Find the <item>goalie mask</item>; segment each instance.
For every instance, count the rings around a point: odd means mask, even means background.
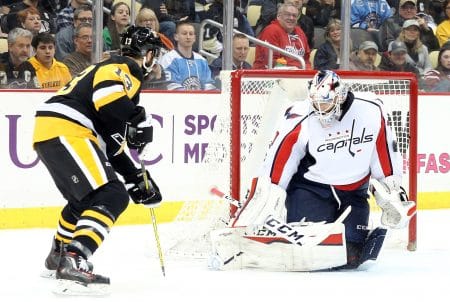
[[[122,55],[131,57],[136,58],[143,58],[143,62],[142,66],[144,77],[148,75],[151,71],[153,66],[156,62],[158,57],[159,57],[161,48],[164,47],[162,42],[160,38],[157,33],[148,28],[144,27],[139,27],[132,25],[121,35],[121,51]],[[150,60],[148,55],[149,51],[152,55]]]
[[[316,73],[312,80],[309,81],[308,94],[308,98],[311,104],[313,110],[320,121],[323,127],[330,127],[333,121],[340,118],[341,112],[341,106],[344,102],[347,96],[348,89],[341,81],[339,76],[335,72],[328,70],[324,70]]]

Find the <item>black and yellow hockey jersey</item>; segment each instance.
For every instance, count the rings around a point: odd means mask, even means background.
[[[35,128],[33,138],[33,144],[62,136],[73,136],[91,139],[111,158],[121,154],[126,143],[126,122],[138,112],[139,95],[143,76],[141,68],[137,63],[130,58],[121,56],[114,56],[110,59],[90,66],[58,91],[53,97],[38,107],[36,114]]]

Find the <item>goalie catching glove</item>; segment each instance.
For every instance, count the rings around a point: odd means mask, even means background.
[[[137,173],[124,177],[125,181],[125,185],[128,192],[132,200],[137,204],[142,204],[148,207],[153,208],[158,207],[162,200],[162,196],[158,187],[154,181],[150,176],[149,172],[145,170],[145,174],[141,171],[137,172]]]
[[[396,176],[390,176],[380,181],[373,179],[370,180],[370,191],[374,196],[377,204],[382,210],[381,223],[385,226],[396,229],[405,228],[411,218],[416,212],[415,202],[409,201],[406,192],[400,185],[400,179]]]
[[[153,127],[151,124],[151,116],[146,116],[145,110],[143,107],[137,106],[136,108],[136,112],[131,119],[127,123],[127,129],[126,134],[128,147],[132,149],[137,149],[139,154],[143,151],[144,147],[153,140]]]

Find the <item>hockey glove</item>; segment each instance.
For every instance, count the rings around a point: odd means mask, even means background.
[[[159,188],[151,177],[148,171],[146,171],[146,179],[144,179],[144,174],[140,171],[136,173],[125,177],[125,185],[130,196],[133,201],[137,204],[142,204],[148,207],[153,208],[157,207],[160,205],[162,198]],[[147,181],[148,185],[145,185]]]
[[[370,190],[374,196],[377,204],[382,210],[381,223],[385,226],[395,229],[404,228],[416,211],[415,202],[413,201],[409,201],[405,190],[401,187],[397,181],[393,181],[392,177],[388,177],[381,181],[373,179],[370,180]]]
[[[136,113],[127,123],[127,129],[126,133],[127,139],[127,144],[129,148],[133,149],[137,149],[139,154],[141,153],[145,146],[153,140],[153,128],[151,124],[151,116],[146,116],[145,111],[143,107],[138,106]]]

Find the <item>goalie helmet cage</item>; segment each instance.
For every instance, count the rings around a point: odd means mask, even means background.
[[[244,106],[249,106],[248,102],[260,99],[270,99],[269,95],[275,91],[278,85],[280,91],[274,101],[282,102],[282,98],[288,99],[287,104],[292,101],[305,99],[307,83],[317,71],[311,70],[239,70],[231,72],[231,86],[222,88],[230,91],[230,110],[231,114],[230,133],[230,195],[237,200],[245,197],[242,191],[249,187],[248,183],[243,184],[242,180],[249,180],[251,176],[245,176],[243,163],[246,157],[256,157],[256,162],[261,161],[264,155],[256,155],[262,149],[266,149],[270,141],[270,137],[261,138],[261,133],[257,133],[258,138],[253,140],[255,147],[244,138],[249,135],[249,129],[244,129],[245,112]],[[367,92],[375,93],[383,102],[388,112],[390,124],[396,134],[403,160],[404,186],[409,193],[409,199],[417,202],[417,111],[418,89],[416,77],[411,73],[343,71],[337,71],[344,83],[348,84],[352,91]],[[416,248],[417,232],[417,214],[410,221],[408,228],[407,249],[413,252]],[[274,108],[267,104],[262,104],[265,108],[260,112],[271,113]],[[260,117],[257,121],[261,123],[260,127],[264,127],[264,120],[268,117]],[[251,104],[250,108],[255,108],[261,104]],[[222,76],[223,85],[226,85],[226,77]],[[272,125],[272,131],[276,125]]]

